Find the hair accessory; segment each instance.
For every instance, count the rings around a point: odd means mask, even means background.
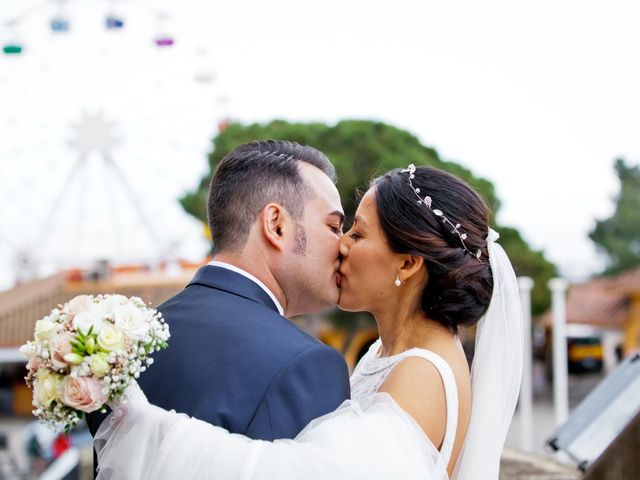
[[[445,216],[441,210],[432,208],[432,201],[431,197],[427,195],[422,198],[420,188],[415,188],[412,181],[415,177],[416,168],[414,164],[410,164],[407,169],[402,169],[401,172],[409,174],[409,183],[418,200],[418,204],[422,205],[423,204],[445,223],[452,227],[452,233],[455,233],[459,237],[463,250],[469,254],[480,260],[481,254],[481,249],[479,249],[475,252],[473,252],[467,248],[465,241],[467,237],[467,234],[460,231],[461,225],[458,223],[454,224]]]

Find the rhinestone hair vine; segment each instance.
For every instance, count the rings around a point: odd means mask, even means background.
[[[444,215],[442,211],[436,208],[432,208],[432,199],[428,194],[422,198],[420,188],[415,188],[412,181],[415,177],[416,168],[414,164],[410,164],[408,168],[400,170],[403,173],[408,173],[409,183],[412,190],[418,199],[417,203],[420,205],[425,205],[428,209],[432,211],[434,215],[442,219],[443,223],[448,224],[452,229],[452,233],[455,233],[459,237],[463,250],[477,259],[480,260],[481,254],[481,249],[479,249],[475,252],[473,252],[466,246],[465,241],[467,238],[467,234],[461,231],[460,232],[461,224],[458,223],[454,224]]]

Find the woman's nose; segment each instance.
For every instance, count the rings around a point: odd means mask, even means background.
[[[340,239],[339,246],[339,250],[342,257],[346,257],[348,255],[349,251],[349,238],[347,235],[343,235]]]

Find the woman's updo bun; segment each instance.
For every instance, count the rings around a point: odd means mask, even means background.
[[[467,235],[464,243],[471,252],[481,251],[480,259],[463,249],[460,238],[450,225],[445,222],[423,203],[419,204],[416,196],[409,183],[409,173],[396,169],[372,181],[381,226],[391,250],[397,253],[408,253],[424,257],[428,275],[428,282],[421,296],[421,306],[428,317],[446,326],[456,334],[460,325],[472,326],[484,315],[491,299],[493,288],[492,274],[488,259],[487,242],[490,212],[485,202],[469,185],[453,175],[430,167],[417,167],[412,182],[414,188],[420,188],[421,196],[428,195],[432,200],[432,208],[441,210],[446,218],[455,225],[460,224],[459,230]]]

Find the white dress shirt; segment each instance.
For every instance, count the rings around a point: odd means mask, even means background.
[[[225,262],[215,261],[216,260],[209,262],[209,265],[224,268],[230,270],[239,274],[247,278],[255,283],[263,289],[269,296],[273,301],[277,308],[280,315],[284,316],[284,311],[281,305],[273,293],[269,290],[267,286],[257,278],[251,274],[240,268],[234,265]]]

